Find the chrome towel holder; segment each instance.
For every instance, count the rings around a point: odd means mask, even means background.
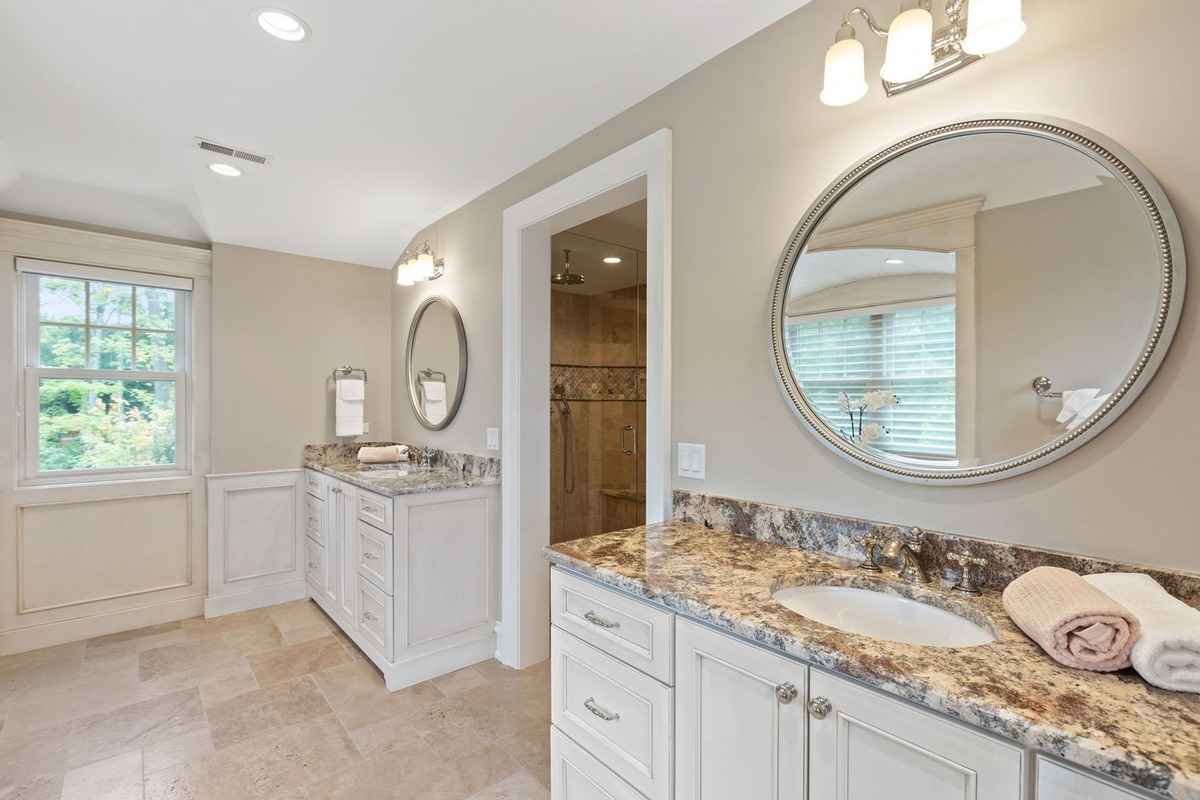
[[[1048,399],[1063,399],[1063,393],[1059,392],[1051,391],[1053,385],[1051,379],[1045,376],[1039,376],[1034,378],[1031,384],[1033,391],[1039,398]]]
[[[367,370],[346,365],[335,368],[332,372],[332,377],[335,382],[341,377],[347,377],[357,373],[361,373],[364,384],[367,383]]]

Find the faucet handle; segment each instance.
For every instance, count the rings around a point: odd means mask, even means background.
[[[959,565],[961,569],[958,582],[952,587],[952,591],[968,595],[978,595],[982,592],[979,587],[979,578],[975,568],[981,568],[989,564],[986,558],[972,556],[968,551],[951,552],[946,556],[948,560]]]
[[[912,552],[920,554],[926,535],[923,529],[915,527],[904,533],[904,541]]]
[[[859,568],[870,572],[881,572],[881,568],[878,562],[880,557],[882,548],[887,541],[876,528],[872,528],[861,540],[865,555],[864,561],[860,563]]]

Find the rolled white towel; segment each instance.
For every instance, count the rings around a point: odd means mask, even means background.
[[[1137,616],[1141,624],[1142,636],[1134,645],[1132,652],[1132,665],[1149,684],[1169,690],[1200,693],[1200,611],[1173,597],[1149,575],[1134,573],[1105,573],[1083,576],[1087,582],[1104,592]]]

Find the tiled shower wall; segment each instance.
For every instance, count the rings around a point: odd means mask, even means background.
[[[605,503],[609,503],[611,521],[613,506],[637,501],[612,497],[614,490],[644,492],[645,453],[645,286],[635,286],[593,296],[552,290],[551,381],[553,393],[557,386],[570,406],[574,437],[573,453],[575,492],[566,493],[563,469],[564,449],[564,426],[558,403],[550,400],[551,438],[551,541],[557,542],[605,531]],[[636,455],[626,455],[621,446],[621,430],[629,424],[636,428]],[[633,433],[625,434],[625,445],[633,445]]]

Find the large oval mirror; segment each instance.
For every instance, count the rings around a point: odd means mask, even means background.
[[[411,405],[418,421],[429,430],[441,430],[452,422],[461,404],[467,376],[467,340],[461,316],[453,303],[444,297],[432,297],[425,300],[415,312],[410,328],[406,350],[407,378]]]
[[[772,323],[773,354],[782,388],[797,412],[828,447],[876,472],[912,481],[942,483],[983,482],[1026,471],[1070,452],[1111,423],[1143,389],[1166,352],[1183,300],[1185,271],[1183,246],[1175,216],[1155,179],[1127,153],[1095,133],[1050,120],[985,119],[955,123],[905,139],[857,164],[823,193],[798,226],[783,253],[774,288]]]

